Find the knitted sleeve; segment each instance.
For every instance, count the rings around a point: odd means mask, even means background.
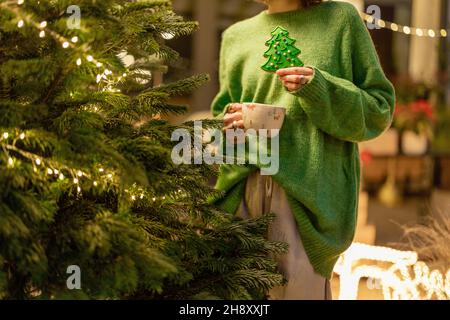
[[[228,75],[227,74],[226,65],[227,55],[226,57],[227,47],[227,30],[222,35],[221,47],[220,51],[219,74],[219,80],[220,88],[218,93],[214,99],[211,106],[211,110],[214,117],[221,118],[224,116],[225,110],[227,105],[232,102],[229,91]]]
[[[395,100],[394,88],[385,75],[380,64],[375,48],[369,33],[358,13],[353,6],[347,6],[351,8],[345,11],[347,17],[349,37],[350,41],[345,45],[350,46],[352,63],[352,77],[351,81],[334,76],[327,72],[314,67],[315,75],[309,83],[300,89],[292,93],[300,99],[300,103],[305,112],[316,126],[325,132],[341,140],[357,142],[369,140],[378,136],[390,126],[393,116]]]

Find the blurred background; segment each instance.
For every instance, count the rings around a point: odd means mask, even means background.
[[[362,184],[357,232],[355,243],[369,245],[352,247],[352,261],[338,265],[333,283],[334,297],[368,299],[406,298],[406,289],[402,287],[415,282],[432,298],[450,298],[450,264],[450,110],[449,63],[450,53],[449,43],[450,3],[446,0],[381,0],[373,1],[355,0],[350,2],[362,13],[373,14],[380,19],[368,25],[385,71],[397,89],[397,105],[394,123],[388,131],[377,139],[360,145],[362,168]],[[171,119],[176,122],[210,117],[209,106],[218,90],[217,72],[221,34],[231,24],[259,13],[265,6],[250,0],[173,0],[176,13],[200,22],[200,29],[191,37],[169,40],[170,45],[182,54],[182,58],[164,77],[164,81],[170,81],[195,73],[210,73],[212,81],[183,102],[191,106],[190,113],[183,118]],[[418,280],[418,272],[411,269],[391,269],[407,258],[425,261],[426,266],[420,264],[420,272],[427,273],[433,279],[427,287]],[[398,278],[405,282],[397,288],[389,288],[389,281],[396,281],[396,271],[404,274]],[[359,276],[355,279],[356,267],[364,267]],[[403,252],[416,253],[411,256],[402,256]],[[415,267],[417,261],[410,261],[408,266]],[[370,253],[373,248],[386,251]],[[440,270],[438,274],[432,274],[434,269]],[[373,261],[363,263],[355,260]]]

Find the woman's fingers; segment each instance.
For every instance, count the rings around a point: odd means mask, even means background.
[[[225,131],[226,130],[238,129],[239,128],[244,129],[244,124],[243,120],[235,120],[229,124],[224,126],[223,130]]]
[[[227,125],[233,122],[233,121],[237,121],[242,120],[242,113],[240,112],[235,112],[233,113],[229,113],[225,114],[224,118],[224,122],[226,126]]]
[[[242,104],[237,103],[233,103],[228,106],[227,113],[233,113],[239,111],[243,110],[242,109]]]
[[[310,76],[298,75],[286,75],[288,76],[280,77],[280,80],[284,82],[288,82],[300,84],[306,84],[311,78]]]
[[[310,81],[312,79],[309,77],[292,76],[295,78],[289,78],[285,77],[282,79],[280,79],[285,87],[289,91],[294,91],[298,90]]]
[[[297,83],[297,84],[301,82],[302,78],[301,76],[297,75],[288,75],[279,78],[281,81],[286,82]]]
[[[235,126],[236,128],[241,127],[243,128],[242,114],[239,110],[238,112],[230,113],[225,114],[224,119],[224,130],[233,128],[233,123],[235,123]]]
[[[302,85],[298,84],[299,83],[285,82],[284,85],[288,91],[295,91],[301,88]]]
[[[311,80],[314,74],[314,70],[310,68],[300,67],[294,67],[288,68],[278,70],[277,73],[279,79],[288,90],[289,91],[295,91],[299,89]]]
[[[289,68],[285,68],[281,69],[276,72],[279,77],[282,77],[290,75],[298,75],[311,76],[314,74],[314,70],[310,68],[306,67],[291,67]]]
[[[244,128],[244,125],[242,115],[242,104],[236,103],[235,103],[228,105],[227,112],[224,116],[224,125],[223,130],[242,128]]]

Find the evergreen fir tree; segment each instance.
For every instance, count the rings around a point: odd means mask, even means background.
[[[16,299],[83,298],[157,298],[174,299],[197,298],[260,298],[268,288],[283,283],[272,257],[287,250],[284,244],[264,241],[264,234],[271,217],[265,216],[257,220],[241,221],[208,205],[207,197],[218,196],[207,183],[217,168],[204,165],[174,165],[171,159],[171,132],[179,126],[193,131],[191,122],[176,126],[160,119],[159,115],[184,113],[187,107],[171,104],[171,97],[190,93],[207,80],[206,76],[200,75],[166,85],[154,86],[152,74],[166,71],[166,65],[179,57],[163,40],[167,34],[177,37],[189,34],[197,28],[197,23],[184,20],[172,12],[170,1],[83,0],[23,1],[4,0],[0,3],[0,297]],[[67,267],[78,265],[81,271],[81,290],[67,289]],[[68,29],[66,9],[77,4],[81,10],[81,29]],[[127,67],[119,56],[124,52],[134,56],[134,63]],[[210,121],[203,126],[218,127],[222,124]]]

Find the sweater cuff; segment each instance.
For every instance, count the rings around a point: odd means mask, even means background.
[[[314,105],[319,104],[327,93],[327,81],[324,77],[320,70],[314,67],[310,67],[314,70],[314,75],[310,81],[305,85],[299,89],[295,91],[290,93],[302,99],[306,100]]]

